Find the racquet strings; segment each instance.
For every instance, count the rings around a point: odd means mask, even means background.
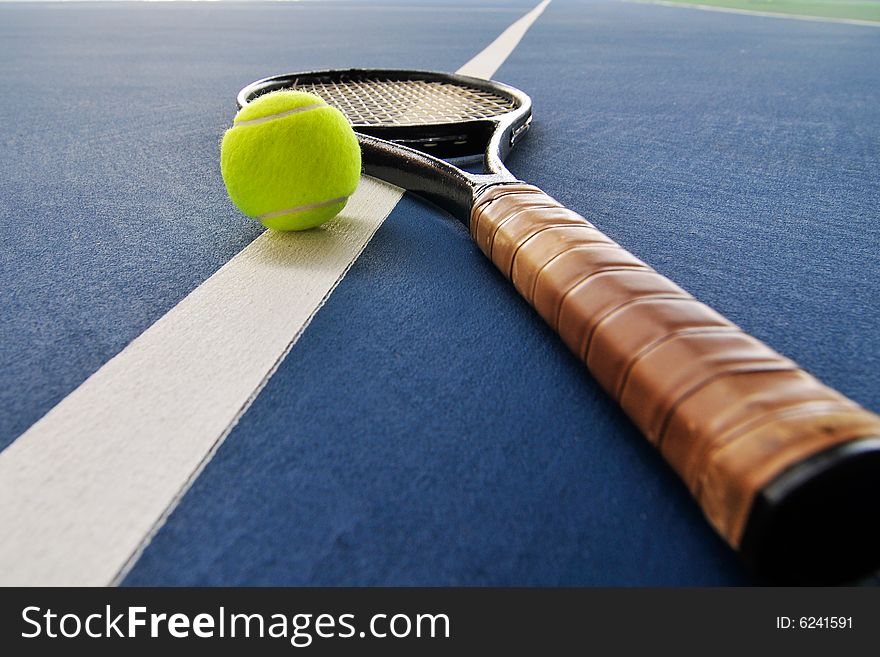
[[[339,80],[311,79],[294,80],[291,88],[317,95],[344,113],[353,126],[372,126],[379,127],[432,125],[454,123],[495,118],[516,109],[517,104],[515,100],[487,90],[446,81],[411,79],[394,79],[376,76],[343,79]]]

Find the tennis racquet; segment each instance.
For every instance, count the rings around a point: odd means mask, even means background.
[[[699,301],[615,243],[596,227],[537,188],[517,180],[502,164],[507,154],[526,134],[532,117],[530,97],[515,88],[487,80],[434,72],[391,70],[338,70],[280,75],[251,83],[238,94],[239,107],[270,91],[293,88],[314,93],[344,112],[359,136],[366,173],[423,196],[464,222],[479,247],[558,334],[683,479],[714,528],[761,574],[777,581],[838,582],[866,573],[880,563],[877,502],[880,498],[880,418],[828,387]],[[480,155],[484,173],[469,173],[453,163]]]

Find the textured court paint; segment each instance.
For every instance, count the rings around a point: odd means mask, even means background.
[[[640,2],[672,7],[680,7],[757,16],[857,25],[880,26],[880,2],[843,2],[832,0],[828,2],[804,2],[800,0],[789,1],[783,0],[760,1],[744,0],[678,0],[623,0],[631,2]]]
[[[401,196],[398,188],[365,178],[343,213],[323,229],[295,235],[266,232],[117,355],[0,454],[0,569],[0,580],[6,585],[102,585],[111,581],[226,434],[314,314]]]
[[[702,518],[676,477],[476,248],[458,224],[405,196],[124,582],[128,584],[526,584],[693,585],[750,583],[747,574]],[[877,209],[880,192],[880,71],[863,63],[880,55],[875,29],[685,11],[616,2],[554,1],[495,77],[530,92],[536,106],[532,130],[507,160],[513,172],[582,212],[615,239],[753,333],[871,409],[880,410],[880,332]]]
[[[476,247],[463,227],[407,195],[393,212],[125,580],[125,585],[549,585],[682,582],[699,573],[704,584],[744,583],[733,555],[724,549],[679,482],[610,402],[584,369]]]
[[[405,3],[113,3],[0,3],[0,85],[15,92],[17,102],[0,107],[2,155],[0,159],[0,332],[0,451],[260,234],[259,224],[242,216],[228,200],[217,164],[220,137],[236,112],[234,96],[242,86],[263,76],[297,70],[359,66],[455,69],[535,5],[536,0],[511,0],[490,8],[461,1],[423,5],[411,12]],[[445,30],[414,30],[423,23],[445,26]]]
[[[496,40],[457,71],[459,74],[485,78],[490,78],[510,55],[519,43],[529,28],[540,17],[551,0],[544,0],[531,11],[506,29]]]
[[[431,582],[700,584],[747,581],[663,464],[545,330],[452,222],[406,197],[272,381],[265,402],[254,405],[131,573],[127,583]],[[609,3],[555,0],[496,77],[531,92],[539,121],[509,161],[514,172],[577,208],[645,259],[846,393],[876,410],[880,406],[877,254],[878,71],[862,64],[878,56],[875,30]],[[19,97],[6,108],[0,199],[3,254],[0,442],[8,442],[235,253],[258,232],[227,207],[215,168],[217,141],[235,109],[228,92],[261,75],[302,67],[365,65],[453,69],[529,8],[481,12],[498,27],[469,23],[465,11],[434,15],[423,6],[393,12],[365,7],[355,13],[366,33],[344,49],[322,43],[321,7],[299,15],[301,31],[294,42],[280,5],[163,6],[124,7],[15,7],[0,17],[1,78]],[[348,4],[333,13],[334,30],[350,31]],[[61,20],[82,29],[78,40],[49,29]],[[390,32],[369,21],[374,15],[393,19]],[[113,25],[100,39],[83,25]],[[439,238],[411,244],[435,230]],[[148,36],[164,48],[144,48]]]
[[[80,386],[0,454],[0,527],[10,527],[0,538],[0,582],[11,585],[100,585],[112,582],[191,483],[355,259],[402,195],[398,188],[365,178],[342,215],[325,228],[298,235],[263,234]],[[495,40],[487,49],[503,51],[504,57],[481,55],[468,69],[471,74],[489,78],[522,35],[514,39]]]

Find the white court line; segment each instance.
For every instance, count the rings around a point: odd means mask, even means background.
[[[544,11],[550,0],[544,0],[528,13],[505,30],[496,40],[459,69],[456,73],[489,79],[510,55],[530,27]]]
[[[264,233],[173,308],[0,453],[0,585],[108,585],[121,580],[243,414],[326,299],[402,196],[400,189],[365,176],[340,217],[319,230],[293,234]],[[545,0],[458,71],[490,79],[550,0]]]
[[[676,8],[680,8],[755,16],[761,17],[776,18],[813,22],[832,23],[876,27],[880,27],[880,22],[854,19],[812,16],[773,12],[721,7],[709,5],[674,2],[670,0],[619,0],[626,2],[641,4],[650,4]]]

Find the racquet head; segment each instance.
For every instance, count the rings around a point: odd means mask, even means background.
[[[516,181],[502,164],[509,151],[527,132],[531,119],[531,100],[524,92],[504,84],[466,76],[429,71],[348,69],[285,74],[258,80],[241,90],[237,98],[240,107],[264,94],[283,89],[294,89],[315,94],[344,113],[359,136],[363,151],[365,172],[425,196],[467,222],[474,190],[486,184]],[[460,159],[478,157],[482,157],[483,175],[470,173],[445,161],[452,160],[463,167],[467,164]]]

